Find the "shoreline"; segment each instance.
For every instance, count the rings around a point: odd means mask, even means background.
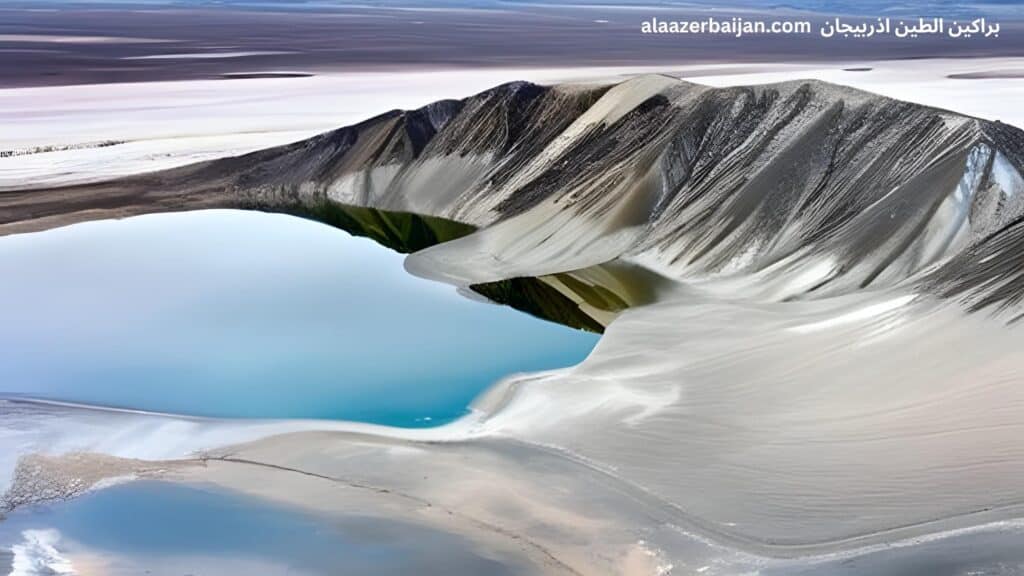
[[[503,478],[514,463],[544,460],[548,471],[562,468],[559,481],[583,485],[573,489],[592,498],[595,490],[616,495],[618,513],[660,517],[656,523],[707,545],[769,560],[810,561],[851,558],[895,547],[903,547],[979,531],[1024,525],[1024,499],[973,511],[820,542],[785,543],[754,538],[692,516],[673,503],[568,450],[486,432],[467,433],[464,429],[478,427],[487,417],[477,413],[458,421],[427,429],[406,429],[342,421],[260,421],[255,423],[136,412],[79,405],[27,403],[172,420],[203,420],[232,429],[255,428],[250,438],[197,450],[181,458],[151,460],[126,458],[81,452],[50,456],[39,454],[24,454],[18,468],[40,468],[46,473],[45,490],[38,485],[23,486],[25,479],[16,479],[9,492],[22,495],[10,510],[37,502],[70,499],[117,482],[150,479],[187,482],[205,482],[309,510],[322,510],[323,502],[304,495],[304,491],[279,488],[277,484],[264,484],[239,471],[253,467],[346,484],[351,488],[432,507],[431,498],[417,496],[420,492],[442,499],[446,488],[429,483],[397,483],[390,478],[407,464],[373,466],[372,480],[344,480],[362,470],[359,459],[385,459],[390,455],[420,458],[413,468],[430,477],[450,478],[462,475],[461,482],[492,493],[479,501],[501,508],[507,487],[465,477],[496,475]],[[520,490],[541,493],[548,487],[523,473],[515,478]],[[486,465],[468,464],[464,453],[481,455]],[[514,395],[517,387],[494,386],[502,393]],[[497,530],[504,538],[527,539],[526,533],[517,536]],[[457,505],[446,511],[450,515],[460,511]],[[457,523],[443,527],[457,533]],[[632,529],[642,533],[644,526],[638,523]],[[439,457],[448,460],[437,463],[427,461]],[[554,507],[567,512],[577,507]],[[622,526],[622,518],[609,522]],[[454,453],[460,464],[450,462]],[[560,527],[571,531],[571,523]]]
[[[622,485],[620,480],[603,472],[597,475],[568,472],[581,465],[591,472],[595,469],[542,447],[499,439],[470,442],[425,443],[339,432],[309,431],[272,436],[183,460],[140,462],[83,454],[54,458],[48,463],[60,471],[70,457],[73,467],[95,474],[97,484],[67,498],[108,486],[109,481],[157,480],[195,484],[206,483],[305,511],[328,515],[360,513],[419,524],[470,538],[483,548],[524,554],[547,574],[654,574],[658,561],[683,555],[728,553],[755,564],[819,563],[834,562],[973,534],[1017,530],[1024,526],[1018,504],[1013,515],[1005,509],[947,518],[843,540],[796,546],[767,544],[719,534],[666,513],[662,503]],[[399,471],[410,467],[431,480],[423,482],[402,481]],[[576,499],[601,501],[600,513],[595,508],[581,517]],[[532,479],[522,465],[544,469],[543,479]],[[636,568],[636,554],[655,561]],[[595,557],[586,550],[605,551]],[[373,473],[362,471],[372,462]]]

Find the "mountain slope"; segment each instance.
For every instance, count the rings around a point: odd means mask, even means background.
[[[988,298],[972,295],[976,284],[994,282],[985,272],[958,273],[975,267],[1001,236],[1009,238],[1024,209],[1024,133],[1015,128],[816,81],[797,81],[757,87],[711,88],[651,74],[610,86],[506,84],[460,101],[441,101],[414,111],[395,111],[291,145],[111,183],[42,191],[0,193],[0,231],[35,229],[66,221],[72,211],[81,219],[152,211],[224,206],[296,212],[326,202],[437,216],[485,228],[478,233],[413,256],[410,269],[466,284],[570,271],[618,258],[636,261],[674,279],[756,277],[745,296],[772,299],[817,297],[920,280],[933,292],[994,304],[1017,298],[1018,288],[996,291]]]

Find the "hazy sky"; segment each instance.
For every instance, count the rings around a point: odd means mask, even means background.
[[[240,73],[282,72],[321,73],[343,71],[419,70],[445,68],[675,65],[692,63],[854,61],[894,58],[1024,56],[1024,7],[1014,3],[958,4],[943,0],[894,6],[879,0],[862,2],[797,0],[783,4],[736,0],[733,8],[703,0],[685,4],[587,1],[588,6],[571,6],[549,0],[501,2],[494,0],[371,0],[357,4],[335,0],[217,0],[153,0],[99,4],[78,0],[46,1],[2,3],[0,19],[0,87],[219,78]],[[999,38],[954,39],[940,36],[916,38],[822,39],[818,34],[732,37],[724,35],[644,35],[640,24],[651,18],[668,19],[727,18],[808,20],[817,26],[830,16],[793,10],[815,6],[825,11],[855,11],[866,17],[901,14],[961,18],[985,15],[1002,23]]]
[[[34,0],[8,3],[12,5],[41,4],[120,5],[139,4],[152,5],[201,6],[223,8],[289,7],[295,9],[342,9],[353,6],[404,8],[437,8],[441,7],[464,8],[503,9],[537,6],[559,7],[572,6],[608,6],[661,8],[706,7],[719,9],[738,8],[765,10],[801,10],[830,14],[849,14],[930,16],[997,15],[1009,16],[1021,8],[1020,0],[986,0],[982,2],[964,2],[953,0],[934,0],[895,2],[884,0],[734,0],[727,2],[716,0],[690,0],[683,2],[676,0],[362,0],[355,2],[348,0]]]

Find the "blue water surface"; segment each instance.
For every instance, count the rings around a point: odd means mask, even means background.
[[[67,502],[48,504],[19,510],[0,522],[0,550],[13,550],[25,560],[53,563],[54,559],[70,563],[81,574],[97,563],[108,576],[147,574],[158,576],[245,574],[250,576],[303,575],[346,576],[388,574],[413,574],[447,576],[453,574],[491,574],[497,576],[521,572],[517,559],[496,559],[502,555],[478,550],[473,544],[459,536],[402,521],[361,515],[321,517],[214,487],[143,481],[108,488]],[[55,549],[48,552],[24,544],[40,540]],[[32,533],[46,532],[43,538]]]
[[[39,233],[0,237],[0,393],[144,410],[213,417],[345,419],[400,426],[428,426],[463,416],[471,399],[505,374],[574,365],[588,354],[598,338],[499,306],[465,299],[453,287],[413,277],[403,270],[402,256],[367,240],[318,223],[287,216],[227,210],[215,210],[86,223]]]

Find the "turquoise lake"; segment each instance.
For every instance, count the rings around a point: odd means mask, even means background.
[[[215,210],[86,223],[39,233],[0,238],[0,394],[208,417],[341,419],[411,427],[440,424],[465,414],[469,402],[492,383],[511,373],[549,369],[579,363],[596,344],[597,336],[544,321],[502,306],[470,300],[449,286],[413,277],[403,269],[403,257],[373,242],[318,223],[287,216],[224,210]]]
[[[6,574],[11,564],[18,574],[103,574],[110,576],[246,575],[251,576],[367,576],[377,574],[413,574],[446,576],[454,574],[487,574],[497,576],[526,573],[518,559],[479,549],[465,538],[422,526],[378,517],[359,516],[321,517],[213,487],[142,481],[107,488],[72,500],[18,510],[0,523],[0,551],[11,551],[8,559],[0,552],[0,573]]]

